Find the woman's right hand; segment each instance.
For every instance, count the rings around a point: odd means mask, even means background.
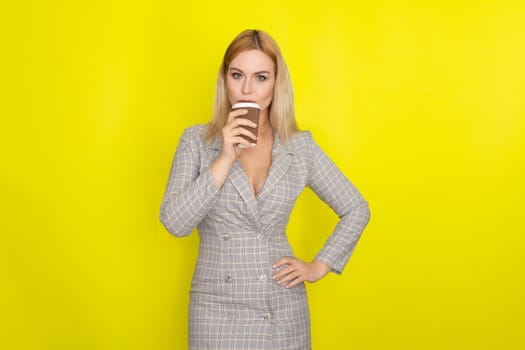
[[[222,132],[223,143],[221,152],[216,160],[212,164],[210,168],[217,189],[221,188],[226,180],[231,169],[234,163],[241,153],[243,148],[253,147],[256,146],[240,136],[245,135],[255,140],[255,135],[251,132],[241,126],[255,127],[253,122],[244,118],[239,118],[239,116],[246,114],[248,111],[244,109],[230,111],[226,125],[223,127]]]
[[[223,157],[233,162],[238,158],[243,148],[255,147],[255,143],[250,142],[240,135],[244,135],[254,140],[256,139],[256,136],[250,131],[242,126],[253,127],[257,126],[253,122],[247,119],[238,117],[248,113],[247,109],[238,109],[230,112],[226,124],[222,130],[222,137],[223,141],[221,153]]]

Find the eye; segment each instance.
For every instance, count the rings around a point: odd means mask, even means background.
[[[257,75],[256,78],[258,81],[264,81],[268,78],[266,76],[262,75]]]
[[[235,79],[239,79],[243,76],[241,74],[237,72],[234,72],[230,75]]]

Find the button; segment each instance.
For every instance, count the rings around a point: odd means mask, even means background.
[[[232,280],[231,276],[227,276],[225,279],[225,283],[229,284],[230,282],[231,284]]]
[[[270,320],[272,318],[272,314],[268,312],[264,314],[263,317],[264,320]]]
[[[229,233],[225,233],[223,234],[222,235],[222,239],[225,240],[225,241],[230,239],[230,237],[231,237]]]
[[[262,282],[266,282],[268,279],[267,275],[263,274],[259,276],[258,279]]]
[[[262,234],[258,233],[257,232],[256,237],[259,241],[262,237]]]

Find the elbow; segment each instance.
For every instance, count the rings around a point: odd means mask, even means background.
[[[189,229],[183,225],[180,224],[180,221],[176,217],[167,215],[166,210],[161,210],[160,217],[160,221],[167,231],[171,234],[176,237],[183,237],[187,236],[192,233],[193,227]]]
[[[367,201],[362,198],[352,204],[347,213],[348,217],[351,218],[350,220],[363,229],[365,228],[370,220],[371,212]]]
[[[358,208],[360,208],[358,210],[363,221],[364,226],[366,226],[370,220],[371,216],[371,213],[369,205],[367,201],[363,199],[364,200],[360,201]]]

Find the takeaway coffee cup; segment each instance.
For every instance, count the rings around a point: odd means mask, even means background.
[[[241,126],[244,128],[252,132],[255,136],[258,136],[258,131],[259,117],[260,107],[257,103],[251,102],[241,102],[233,105],[231,110],[242,109],[247,109],[248,113],[240,116],[237,118],[244,118],[249,120],[255,123],[256,127],[254,128],[246,126]],[[241,135],[244,139],[251,143],[257,143],[257,140],[254,140],[247,136]]]

